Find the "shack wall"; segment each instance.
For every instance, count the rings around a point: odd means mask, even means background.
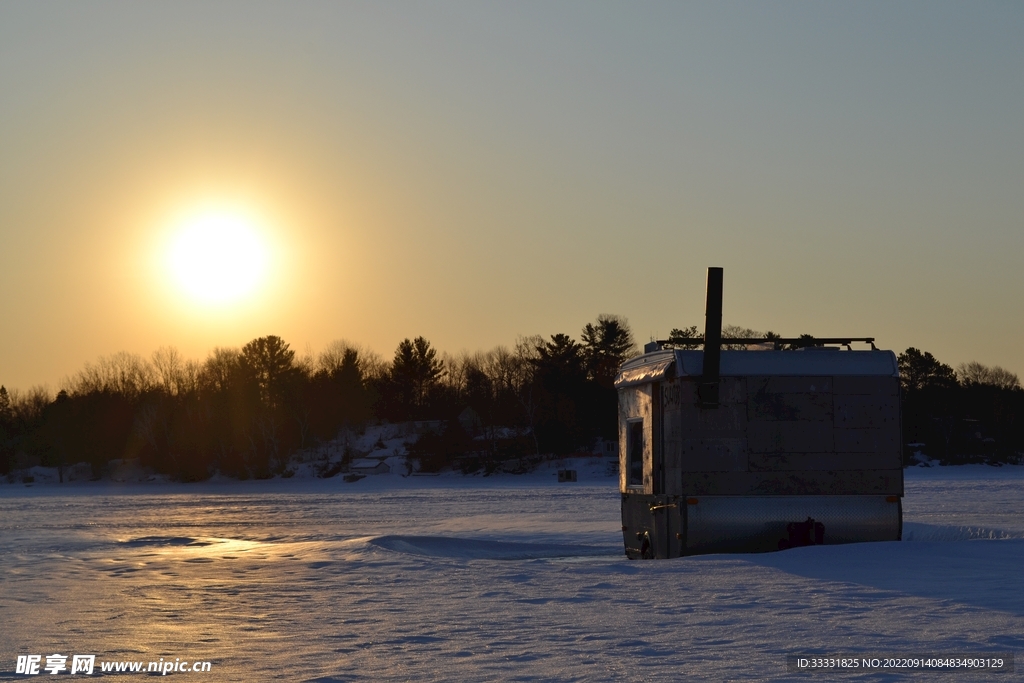
[[[898,378],[888,376],[753,376],[720,378],[720,406],[716,409],[701,409],[698,403],[695,378],[684,377],[660,383],[663,412],[662,438],[665,474],[664,493],[678,495],[730,495],[777,494],[796,495],[903,494],[903,485],[899,409]]]

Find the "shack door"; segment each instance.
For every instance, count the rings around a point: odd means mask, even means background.
[[[664,428],[662,391],[660,382],[652,385],[651,406],[648,437],[650,444],[650,469],[649,473],[653,500],[649,506],[650,512],[652,540],[655,556],[660,559],[664,559],[681,556],[683,529],[682,516],[684,512],[678,495],[667,494],[666,451],[664,441]]]
[[[652,542],[655,558],[660,559],[666,559],[681,556],[683,543],[683,515],[685,511],[678,496],[657,496],[650,506],[650,510],[652,526]]]

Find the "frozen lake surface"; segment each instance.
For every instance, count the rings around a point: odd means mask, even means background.
[[[13,672],[18,654],[95,653],[98,661],[175,659],[212,662],[213,672],[173,674],[180,679],[326,681],[373,680],[830,680],[829,674],[792,674],[786,668],[787,654],[944,655],[1024,652],[1024,467],[978,467],[907,470],[904,542],[802,548],[772,554],[704,556],[667,561],[631,562],[623,557],[616,481],[594,472],[574,484],[556,484],[550,472],[519,477],[371,477],[352,485],[333,480],[212,483],[115,488],[110,484],[38,487],[0,486],[0,676],[25,680]],[[925,677],[929,680],[989,679],[991,674],[960,672],[916,674],[845,674],[844,679],[897,680]]]

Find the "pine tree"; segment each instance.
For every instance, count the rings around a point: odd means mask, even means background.
[[[691,347],[698,346],[703,343],[703,336],[699,331],[696,325],[685,328],[673,328],[670,332],[668,342],[674,346],[686,348]]]
[[[288,344],[279,337],[271,335],[252,340],[243,347],[240,359],[243,366],[258,385],[262,401],[269,407],[275,407],[284,402],[291,384],[298,372],[294,364],[295,353],[290,349]]]
[[[635,353],[635,346],[630,328],[625,318],[613,315],[602,314],[598,316],[596,325],[587,323],[582,332],[583,352],[589,378],[607,388],[611,387],[618,369],[622,362]]]
[[[12,413],[11,402],[8,392],[4,386],[0,384],[0,421],[6,422],[10,417]]]
[[[958,387],[956,374],[951,367],[938,361],[930,352],[923,352],[911,346],[904,353],[900,354],[897,359],[901,385],[905,391],[912,392],[928,388],[940,388],[945,389]]]
[[[424,337],[420,336],[411,341],[407,337],[397,346],[390,373],[390,381],[399,418],[412,419],[423,417],[428,406],[430,397],[436,387],[444,369],[443,361],[437,359],[437,352]]]

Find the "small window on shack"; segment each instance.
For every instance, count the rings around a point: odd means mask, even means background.
[[[643,434],[643,419],[627,421],[627,486],[643,486],[643,455],[644,451]]]

